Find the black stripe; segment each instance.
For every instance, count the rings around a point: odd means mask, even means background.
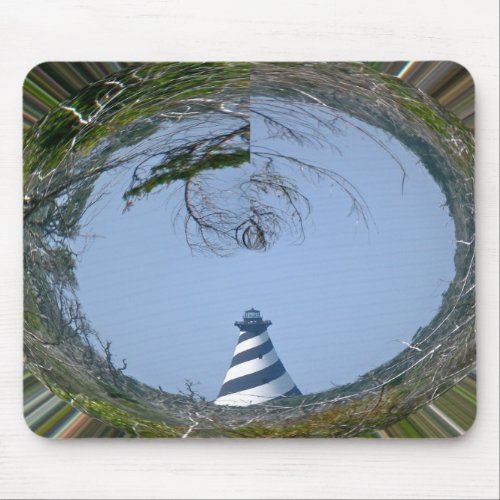
[[[242,352],[234,356],[232,361],[230,367],[261,357],[269,352],[273,349],[273,344],[269,338],[267,341],[255,347]]]
[[[286,371],[281,361],[279,359],[277,362],[262,370],[243,376],[236,378],[225,383],[223,385],[218,396],[220,397],[253,388],[274,380],[284,374]]]
[[[291,390],[281,396],[282,397],[284,397],[296,395],[302,395],[301,391],[300,391],[296,385],[291,389]]]
[[[260,335],[266,331],[265,329],[261,331],[246,331],[240,334],[238,341],[238,344],[245,341]]]

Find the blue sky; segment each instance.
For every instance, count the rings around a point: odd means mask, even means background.
[[[360,190],[375,220],[368,230],[353,216],[349,216],[349,200],[338,190],[300,180],[300,187],[312,201],[312,215],[306,226],[306,240],[300,245],[285,237],[266,253],[243,250],[223,259],[212,255],[192,255],[181,230],[172,231],[172,212],[177,198],[165,191],[151,196],[123,214],[123,179],[111,189],[104,208],[85,230],[98,236],[81,257],[77,270],[81,301],[88,318],[103,338],[111,340],[114,356],[128,359],[128,374],[144,382],[175,393],[183,387],[185,378],[201,382],[197,390],[209,399],[215,398],[230,362],[238,333],[233,321],[240,319],[244,310],[253,307],[261,310],[264,318],[273,322],[269,332],[280,358],[302,392],[315,392],[348,381],[390,359],[405,347],[397,339],[410,340],[419,326],[425,326],[438,311],[442,295],[454,275],[454,227],[440,190],[415,157],[394,140],[371,127],[370,131],[389,145],[404,163],[407,175],[403,194],[401,190],[402,173],[397,164],[374,141],[347,127],[335,140],[343,155],[324,149],[303,149],[283,143],[281,147],[342,174]],[[259,122],[251,130],[262,141],[266,135]],[[221,171],[228,180],[245,173],[245,169],[237,172]],[[110,177],[101,179],[100,186],[109,181]]]

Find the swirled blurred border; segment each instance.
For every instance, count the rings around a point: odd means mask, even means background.
[[[134,64],[129,62],[46,62],[35,67],[27,74],[23,89],[23,126],[25,133],[54,106],[73,95],[88,84]],[[429,95],[454,114],[470,129],[474,131],[474,84],[471,76],[465,68],[453,62],[443,61],[397,61],[393,62],[371,62],[367,64],[380,71],[398,77]],[[427,406],[414,414],[385,429],[363,434],[363,437],[385,438],[402,437],[425,437],[436,438],[460,436],[468,430],[474,421],[476,410],[476,376],[473,372],[454,387]],[[55,438],[82,437],[126,437],[125,433],[78,411],[51,393],[29,372],[24,373],[24,413],[27,424],[38,435]]]

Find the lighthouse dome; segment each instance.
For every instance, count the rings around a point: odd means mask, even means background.
[[[246,311],[245,312],[243,318],[245,320],[258,320],[262,319],[261,315],[259,310],[257,310],[252,307],[252,308]]]

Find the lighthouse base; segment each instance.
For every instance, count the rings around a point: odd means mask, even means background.
[[[258,404],[262,404],[278,398],[302,394],[294,383],[289,375],[285,372],[282,376],[272,381],[259,386],[218,397],[214,402],[215,405],[236,406],[248,406]]]

